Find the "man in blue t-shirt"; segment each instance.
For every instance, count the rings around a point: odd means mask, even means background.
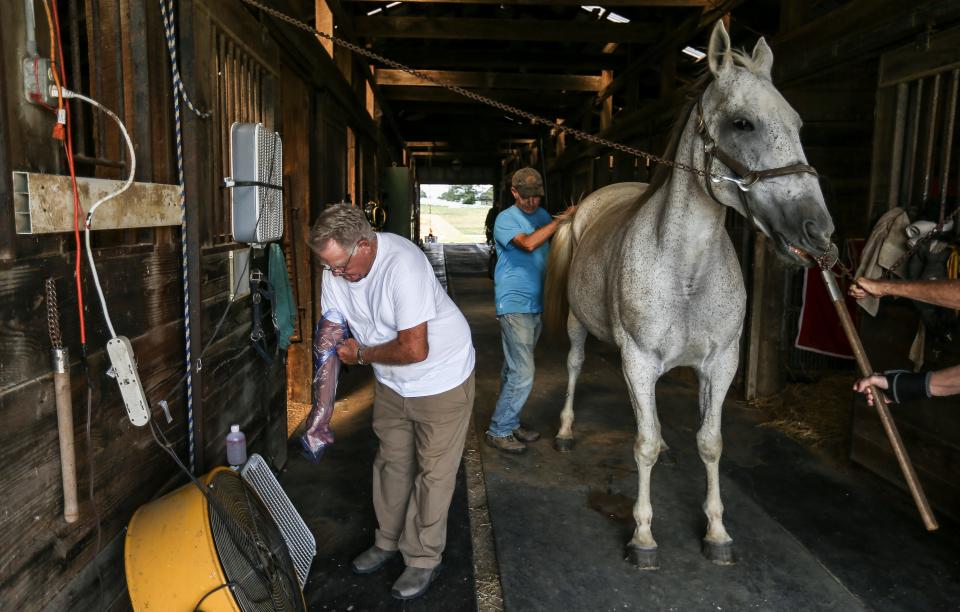
[[[501,329],[504,361],[500,394],[485,438],[488,445],[508,453],[522,453],[527,450],[526,443],[539,439],[540,434],[520,423],[519,416],[532,388],[534,375],[534,349],[541,331],[540,315],[543,310],[543,288],[549,250],[549,240],[557,230],[560,221],[572,214],[576,207],[571,206],[555,219],[539,206],[544,193],[542,177],[535,169],[527,167],[517,170],[512,177],[510,189],[516,203],[497,215],[494,230],[494,241],[498,258],[494,274],[496,310]]]

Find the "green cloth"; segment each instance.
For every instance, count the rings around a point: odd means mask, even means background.
[[[285,259],[280,246],[276,243],[271,243],[269,247],[268,281],[274,296],[273,303],[273,322],[277,332],[278,349],[286,350],[290,344],[290,339],[294,332],[297,313],[297,309],[287,271]]]

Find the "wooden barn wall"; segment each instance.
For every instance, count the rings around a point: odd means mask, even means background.
[[[115,382],[105,374],[109,365],[103,349],[108,337],[88,272],[83,274],[89,360],[82,362],[73,274],[73,236],[13,236],[12,198],[4,188],[0,205],[3,249],[0,258],[0,314],[3,342],[0,346],[0,417],[5,425],[0,436],[3,466],[0,483],[5,492],[0,513],[0,599],[5,609],[34,610],[44,606],[119,533],[137,506],[148,500],[174,476],[175,469],[154,445],[147,430],[134,428],[126,417]],[[184,406],[182,394],[170,394],[183,360],[177,230],[151,230],[96,232],[96,260],[116,329],[133,341],[144,389],[153,400],[168,396],[176,427],[168,429],[179,454],[184,455]],[[103,36],[113,41],[110,57],[102,63],[103,78],[77,86],[106,102],[126,120],[140,156],[137,175],[139,181],[172,182],[168,76],[159,17],[152,3],[131,3],[121,17],[140,29],[137,44],[119,34],[118,3],[101,2]],[[2,81],[8,85],[0,96],[2,144],[0,172],[7,181],[13,169],[62,174],[67,170],[58,146],[50,137],[53,121],[50,113],[23,101],[18,67],[25,48],[22,2],[4,8],[6,35],[2,37]],[[70,349],[73,409],[81,519],[71,524],[64,523],[59,452],[43,285],[46,278],[55,279],[64,343]],[[116,132],[106,126],[86,155],[117,157]],[[72,605],[77,609],[95,609],[99,591],[92,582]],[[142,79],[129,81],[121,99],[117,84],[134,65]],[[116,175],[118,170],[79,165],[80,174]],[[103,585],[108,602],[124,589],[122,580]],[[75,105],[74,120],[91,122],[95,116]],[[60,2],[61,17],[71,18],[66,2]],[[44,35],[38,37],[42,54],[49,55]],[[95,507],[86,495],[92,481]],[[99,534],[94,514],[101,516]],[[91,436],[85,436],[88,415]]]
[[[836,227],[835,240],[863,236],[869,222],[866,216],[870,179],[874,111],[877,82],[877,64],[876,59],[824,69],[820,74],[789,83],[781,89],[781,93],[799,114],[803,121],[801,138],[809,163],[818,169],[824,196]]]
[[[155,445],[148,431],[129,424],[103,350],[108,337],[88,272],[83,273],[88,359],[82,361],[73,280],[73,236],[17,236],[13,234],[10,170],[65,174],[61,150],[49,137],[53,122],[49,113],[25,102],[20,92],[19,62],[24,53],[22,2],[6,8],[0,77],[9,84],[0,97],[0,320],[4,341],[0,350],[0,441],[5,467],[0,473],[0,485],[7,491],[0,510],[0,598],[4,609],[95,609],[126,605],[122,566],[122,530],[137,507],[183,481],[176,467]],[[228,305],[228,254],[236,246],[223,237],[222,199],[223,151],[216,126],[249,111],[229,109],[215,65],[216,30],[242,43],[236,47],[265,66],[276,85],[283,70],[275,37],[236,1],[181,0],[178,4],[181,71],[189,94],[198,107],[215,111],[211,119],[198,119],[184,109],[187,187],[199,254],[194,264],[194,360],[205,346],[202,368],[194,374],[194,399],[203,410],[197,424],[203,471],[223,462],[223,436],[232,422],[243,426],[251,448],[281,464],[286,450],[286,375],[280,359],[268,366],[256,356],[249,343],[251,301],[249,297],[234,302],[217,339],[208,346],[214,329]],[[95,232],[96,259],[116,330],[132,340],[146,394],[152,402],[167,397],[173,422],[157,419],[182,459],[188,455],[185,394],[174,386],[184,371],[183,320],[179,227]],[[176,182],[169,68],[161,20],[156,1],[78,0],[80,10],[103,18],[87,21],[92,76],[70,86],[88,92],[116,110],[130,130],[138,154],[137,181]],[[331,191],[312,188],[310,168],[339,164],[335,145],[319,148],[309,126],[324,120],[327,127],[344,124],[333,113],[302,113],[314,105],[313,84],[305,85],[302,73],[283,72],[284,86],[261,91],[262,120],[285,136],[291,209],[288,261],[297,265],[291,279],[299,295],[303,326],[312,326],[312,274],[303,239],[323,197],[343,188],[316,181]],[[64,341],[70,350],[81,520],[70,525],[63,522],[59,456],[43,284],[49,276],[56,282]],[[117,160],[122,149],[115,130],[92,112],[74,111],[75,121],[85,119],[97,148],[86,153]],[[80,175],[120,176],[121,168],[80,164]],[[308,361],[299,353],[290,361],[300,377]],[[92,482],[100,529],[86,491]],[[90,443],[85,436],[87,409],[90,413]],[[48,55],[43,36],[38,36],[41,54]],[[297,160],[309,148],[321,154]],[[371,151],[378,145],[365,128]],[[262,256],[251,262],[265,270]],[[303,121],[292,120],[297,105]],[[69,2],[61,1],[62,18]]]

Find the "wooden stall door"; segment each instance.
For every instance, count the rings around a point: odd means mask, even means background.
[[[876,106],[873,163],[870,194],[871,221],[896,205],[905,209],[915,221],[923,207],[935,219],[941,214],[949,217],[956,209],[960,166],[960,26],[932,35],[925,46],[912,44],[881,56]],[[956,398],[935,398],[915,403],[894,413],[902,437],[932,505],[941,512],[960,518],[960,484],[956,477],[956,466],[960,460],[960,418],[956,415]],[[862,317],[861,331],[865,347],[876,369],[912,368],[907,354],[919,325],[917,312],[907,300],[882,301],[876,318]],[[903,486],[899,470],[875,413],[860,401],[855,405],[851,459],[898,485]],[[960,345],[955,336],[937,335],[926,329],[923,370],[936,370],[960,362]]]

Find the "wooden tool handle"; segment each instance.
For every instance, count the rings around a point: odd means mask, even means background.
[[[929,531],[937,530],[939,526],[928,502],[889,410],[883,391],[875,387],[871,387],[877,412],[912,496],[926,528]],[[846,306],[844,297],[837,284],[835,276],[831,270],[822,270],[822,276],[843,328],[855,356],[861,376],[868,377],[874,373]]]
[[[59,438],[64,504],[64,518],[67,523],[72,523],[78,520],[79,516],[77,489],[75,450],[69,361],[66,349],[54,349],[54,379]]]

